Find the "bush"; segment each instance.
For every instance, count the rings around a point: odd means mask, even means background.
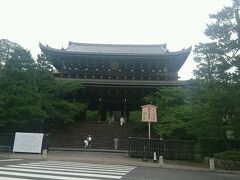
[[[200,145],[200,150],[202,155],[203,153],[203,156],[213,156],[213,154],[222,152],[227,150],[224,140],[225,139],[209,138],[201,138],[203,139],[199,139],[198,142]]]
[[[226,160],[239,161],[240,163],[240,151],[227,151],[223,152],[214,154],[214,158],[219,159]]]
[[[86,120],[89,121],[97,121],[97,111],[90,111],[90,110],[86,112]]]
[[[141,116],[141,112],[139,111],[131,111],[129,114],[129,122],[133,123],[136,129],[141,129],[145,128],[147,123],[144,123],[140,120],[142,119]]]
[[[199,139],[196,141],[199,145],[200,144],[199,150],[202,155],[205,156],[213,156],[213,154],[221,153],[226,151],[227,152],[239,152],[240,148],[240,140],[238,139],[233,139],[225,141],[224,139],[216,138],[201,138],[203,139]]]

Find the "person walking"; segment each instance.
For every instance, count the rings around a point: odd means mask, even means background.
[[[90,135],[90,133],[87,138],[88,143],[88,147],[91,148],[91,144],[92,138]]]
[[[114,139],[114,149],[117,150],[118,146],[119,140],[116,136]]]
[[[86,138],[84,141],[84,148],[87,149],[88,147],[88,140]]]
[[[114,123],[115,119],[114,114],[112,114],[112,123]]]
[[[122,127],[123,123],[125,123],[125,121],[123,117],[121,117],[120,120],[120,124]]]

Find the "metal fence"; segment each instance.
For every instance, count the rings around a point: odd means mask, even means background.
[[[0,133],[0,151],[5,152],[10,152],[12,150],[15,136],[15,134],[11,133]]]
[[[162,156],[166,159],[181,160],[189,160],[191,161],[195,159],[195,154],[194,147],[195,145],[193,141],[189,141],[171,140],[151,139],[143,138],[134,138],[130,137],[129,140],[129,152],[128,152],[130,157],[149,158],[153,158],[154,151],[156,153],[157,157]]]
[[[14,143],[15,135],[15,133],[0,133],[0,151],[8,151],[8,152],[12,151]],[[44,134],[42,144],[42,150],[44,150],[44,149],[48,150],[48,141],[49,139],[48,134]]]

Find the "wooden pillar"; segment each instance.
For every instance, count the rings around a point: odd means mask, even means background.
[[[97,120],[98,122],[102,120],[102,105],[101,98],[99,98],[98,109],[97,116]]]
[[[87,110],[83,110],[81,113],[81,120],[82,118],[85,122],[86,120],[86,114]]]
[[[126,122],[128,118],[127,104],[127,100],[125,97],[123,109],[123,115]]]
[[[101,121],[106,121],[107,119],[107,112],[105,108],[105,107],[102,106],[102,110]]]

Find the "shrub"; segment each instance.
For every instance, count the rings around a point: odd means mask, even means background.
[[[239,161],[240,163],[240,151],[227,151],[223,152],[214,154],[214,158],[219,159],[226,160]]]
[[[133,123],[136,129],[141,129],[145,128],[147,123],[144,123],[140,120],[142,119],[141,116],[141,112],[139,111],[131,111],[129,114],[129,122]]]
[[[97,111],[90,111],[90,110],[86,112],[86,120],[89,121],[97,121]]]

